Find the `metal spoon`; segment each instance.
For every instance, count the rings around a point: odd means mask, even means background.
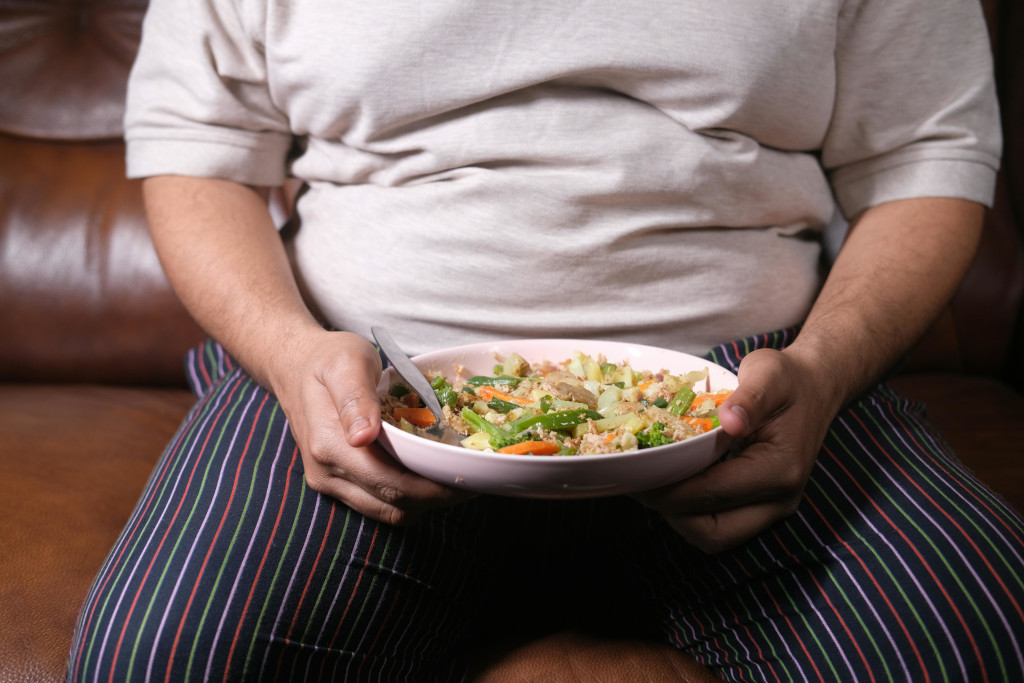
[[[459,446],[466,437],[447,425],[444,419],[442,408],[429,382],[423,374],[402,350],[384,328],[375,326],[371,330],[372,335],[384,355],[399,375],[423,401],[435,418],[435,423],[428,428],[417,428],[416,432],[425,437],[447,444]]]

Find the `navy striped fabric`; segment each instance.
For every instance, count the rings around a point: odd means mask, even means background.
[[[542,585],[556,588],[544,598],[550,611],[581,608],[559,602],[561,588],[586,586],[581,603],[596,616],[625,607],[651,631],[684,649],[728,681],[1024,681],[1024,522],[952,457],[918,407],[881,385],[841,414],[830,431],[797,514],[736,550],[713,558],[691,548],[658,517],[626,497],[577,501],[531,501],[486,496],[428,515],[413,527],[397,528],[374,522],[305,487],[301,460],[279,405],[211,341],[193,351],[187,364],[199,400],[161,459],[127,526],[98,575],[80,614],[69,662],[70,681],[182,681],[459,680],[482,632],[506,619]],[[783,347],[793,331],[754,337],[715,348],[707,357],[735,370],[742,356],[759,347]]]

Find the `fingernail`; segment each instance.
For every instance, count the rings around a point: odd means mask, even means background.
[[[348,430],[349,436],[352,437],[358,436],[362,432],[369,428],[370,424],[369,420],[364,417],[358,417],[349,423]]]
[[[729,408],[740,421],[745,429],[749,428],[750,424],[749,416],[746,410],[741,405],[728,406]]]

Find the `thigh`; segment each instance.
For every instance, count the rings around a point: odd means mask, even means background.
[[[482,545],[483,516],[464,508],[437,512],[415,527],[400,528],[379,524],[306,487],[301,461],[279,403],[211,344],[190,362],[200,399],[160,461],[129,522],[96,579],[79,618],[69,668],[71,680],[100,677],[106,680],[272,680],[457,679],[482,587],[478,565],[492,554],[471,552]]]
[[[993,681],[1024,680],[1024,582],[1024,527],[1020,518],[962,467],[912,404],[883,386],[843,411],[831,428],[797,514],[736,550],[716,557],[705,556],[676,538],[660,520],[649,519],[651,542],[644,548],[645,566],[658,568],[648,586],[661,610],[661,625],[667,637],[731,680],[948,680]]]

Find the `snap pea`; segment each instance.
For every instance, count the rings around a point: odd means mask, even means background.
[[[488,407],[497,412],[504,414],[506,414],[519,407],[517,404],[495,397],[487,403]]]
[[[506,375],[499,375],[497,376],[474,376],[466,380],[467,384],[479,386],[500,386],[515,387],[521,382],[523,378],[514,377]]]
[[[534,427],[540,427],[547,430],[566,430],[584,422],[588,419],[602,419],[603,415],[591,409],[574,409],[538,415],[525,416],[509,424],[509,430],[513,433],[518,433]]]
[[[430,383],[438,400],[441,405],[448,405],[451,409],[456,406],[458,398],[458,394],[442,375],[437,375]]]

